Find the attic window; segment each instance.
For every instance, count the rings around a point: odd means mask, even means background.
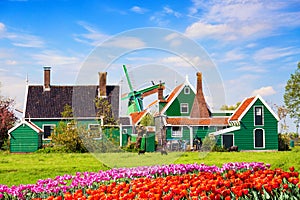
[[[255,126],[263,125],[263,109],[260,105],[259,107],[254,107],[254,120]]]
[[[190,88],[191,87],[185,86],[184,90],[184,94],[190,94]]]
[[[181,103],[180,106],[180,112],[183,113],[188,113],[189,108],[188,107],[188,103]]]

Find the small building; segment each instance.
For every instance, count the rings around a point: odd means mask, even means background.
[[[100,129],[102,118],[96,115],[97,112],[94,101],[96,97],[102,97],[108,100],[108,101],[111,106],[112,113],[111,114],[119,124],[117,128],[120,130],[120,125],[130,127],[131,121],[130,117],[120,117],[119,110],[120,102],[120,90],[119,85],[107,85],[106,81],[107,72],[99,73],[99,85],[53,85],[50,83],[51,67],[44,67],[44,85],[27,85],[24,105],[24,109],[22,122],[14,127],[9,132],[10,136],[10,152],[31,152],[35,151],[51,141],[51,135],[60,121],[65,120],[61,115],[66,105],[72,106],[74,118],[87,126],[88,129]],[[118,130],[115,134],[115,139],[120,140],[120,145],[124,144],[121,133],[120,135]]]
[[[238,146],[239,150],[278,150],[278,125],[279,118],[263,99],[261,96],[258,95],[254,97],[247,98],[243,101],[233,114],[228,120],[228,124],[232,127],[212,133],[212,135],[216,136],[220,136],[219,144],[220,144],[226,147],[234,146]]]
[[[30,121],[22,121],[11,129],[8,132],[10,140],[10,152],[33,152],[37,150],[42,147],[42,140],[43,130]]]

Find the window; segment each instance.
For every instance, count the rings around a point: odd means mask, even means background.
[[[98,124],[89,124],[89,135],[90,137],[99,138],[101,135],[101,126]]]
[[[188,113],[188,104],[186,103],[181,103],[180,106],[180,112],[183,113]]]
[[[184,94],[190,94],[190,88],[191,87],[185,86],[184,90]]]
[[[234,146],[234,140],[233,136],[234,138],[233,134],[230,134],[226,135],[222,135],[223,142],[223,146],[226,148],[231,148],[229,147]]]
[[[262,129],[255,129],[254,132],[254,148],[264,148],[265,141],[264,140],[264,130]]]
[[[254,107],[254,120],[255,126],[263,125],[263,108],[261,107]]]
[[[171,136],[174,137],[182,137],[182,134],[181,127],[175,127],[177,126],[173,127],[172,126],[172,131]]]
[[[51,125],[43,125],[44,134],[43,135],[43,139],[50,139],[51,134],[54,133],[55,127],[55,125],[53,124],[49,124]]]

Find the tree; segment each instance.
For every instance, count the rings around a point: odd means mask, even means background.
[[[67,104],[64,106],[64,110],[61,114],[64,119],[63,120],[59,122],[58,126],[55,128],[55,132],[51,134],[52,142],[55,146],[59,146],[66,152],[87,152],[87,150],[85,147],[84,142],[80,135],[81,134],[85,132],[84,128],[80,127],[77,126],[77,122],[73,119],[72,120],[73,114],[72,107]]]
[[[238,102],[234,105],[228,106],[229,105],[224,105],[219,109],[222,110],[236,110],[241,103],[242,102]]]
[[[8,130],[13,127],[17,119],[13,111],[14,100],[9,98],[5,98],[1,96],[0,97],[0,149],[1,149],[4,143],[7,142],[8,136]]]
[[[288,113],[288,109],[284,106],[279,105],[275,105],[276,111],[277,109],[277,114],[281,122],[280,125],[280,133],[287,133],[288,131],[288,126],[286,122],[286,118]]]
[[[300,63],[299,61],[298,66],[294,74],[291,74],[290,78],[287,82],[286,86],[285,87],[284,102],[288,110],[290,117],[295,119],[297,131],[296,131],[298,134],[298,130],[300,121]]]
[[[103,124],[106,125],[116,125],[117,123],[115,119],[114,118],[112,111],[112,107],[107,98],[98,97],[94,99],[96,110],[97,110],[96,117],[99,117],[97,118],[103,117]]]
[[[154,118],[152,114],[148,113],[141,119],[140,125],[141,124],[143,126],[152,126],[156,125],[154,123]]]

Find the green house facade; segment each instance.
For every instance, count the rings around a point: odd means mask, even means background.
[[[42,147],[42,142],[43,130],[37,126],[33,123],[32,122],[22,121],[11,129],[8,132],[10,140],[10,152],[16,153],[21,152],[26,152],[26,153],[35,151]]]
[[[237,109],[235,113],[230,117],[228,121],[231,126],[232,127],[224,130],[223,129],[223,133],[219,132],[215,132],[214,135],[220,135],[220,144],[227,147],[232,146],[238,146],[240,150],[278,150],[278,127],[277,125],[279,120],[277,116],[262,98],[259,94],[258,96],[245,99]],[[234,129],[234,131],[230,131]]]
[[[160,114],[157,116],[164,119],[164,124],[161,125],[157,135],[161,134],[162,127],[164,127],[167,146],[175,146],[181,145],[181,148],[194,147],[193,139],[198,138],[204,139],[207,136],[214,137],[217,141],[217,145],[229,148],[233,146],[237,146],[239,150],[278,150],[278,117],[261,96],[246,98],[235,111],[220,111],[214,112],[210,110],[205,100],[202,90],[202,79],[201,74],[197,73],[197,86],[195,91],[188,81],[176,87],[170,94],[168,98],[160,102]]]

